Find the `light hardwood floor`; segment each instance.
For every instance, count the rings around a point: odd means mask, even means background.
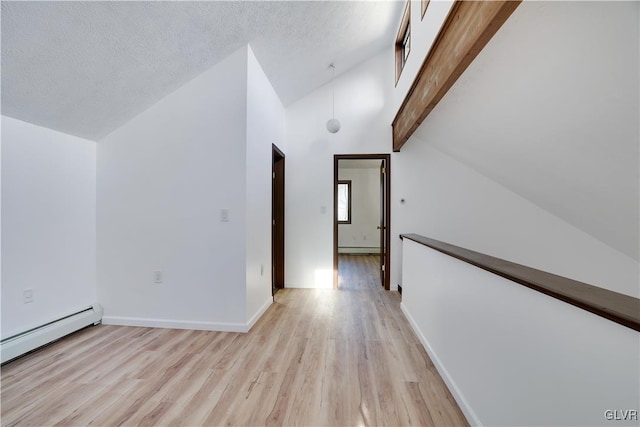
[[[377,276],[376,258],[364,256],[349,256],[340,258],[341,285],[339,290],[285,289],[276,293],[276,301],[248,334],[108,326],[91,327],[1,367],[1,422],[3,426],[22,425],[93,425],[104,426],[127,425],[306,425],[310,426],[411,425],[468,425],[461,412],[400,311],[398,293],[381,290]]]

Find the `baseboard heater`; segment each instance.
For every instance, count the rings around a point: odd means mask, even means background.
[[[94,304],[93,306],[24,332],[4,339],[0,343],[0,363],[3,364],[29,352],[52,342],[92,324],[96,325],[101,322],[103,311],[102,307],[98,304]]]

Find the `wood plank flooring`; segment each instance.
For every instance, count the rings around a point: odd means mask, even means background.
[[[346,256],[340,258],[341,289],[283,289],[276,294],[276,301],[248,334],[110,326],[90,327],[6,365],[1,368],[1,422],[3,426],[155,425],[164,426],[234,425],[241,426],[284,425],[288,426],[435,425],[463,426],[468,424],[401,312],[397,292],[384,291],[379,284],[376,256]]]

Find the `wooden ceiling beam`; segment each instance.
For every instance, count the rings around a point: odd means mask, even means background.
[[[462,1],[458,0],[453,6],[443,26],[393,121],[393,151],[399,151],[409,138],[493,36],[519,5],[522,1]]]

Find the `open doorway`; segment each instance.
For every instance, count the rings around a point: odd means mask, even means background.
[[[389,221],[390,215],[390,154],[368,154],[366,155],[334,155],[334,288],[358,288],[357,283],[377,283],[385,289],[390,289],[389,266],[390,253],[389,249],[390,233]]]

